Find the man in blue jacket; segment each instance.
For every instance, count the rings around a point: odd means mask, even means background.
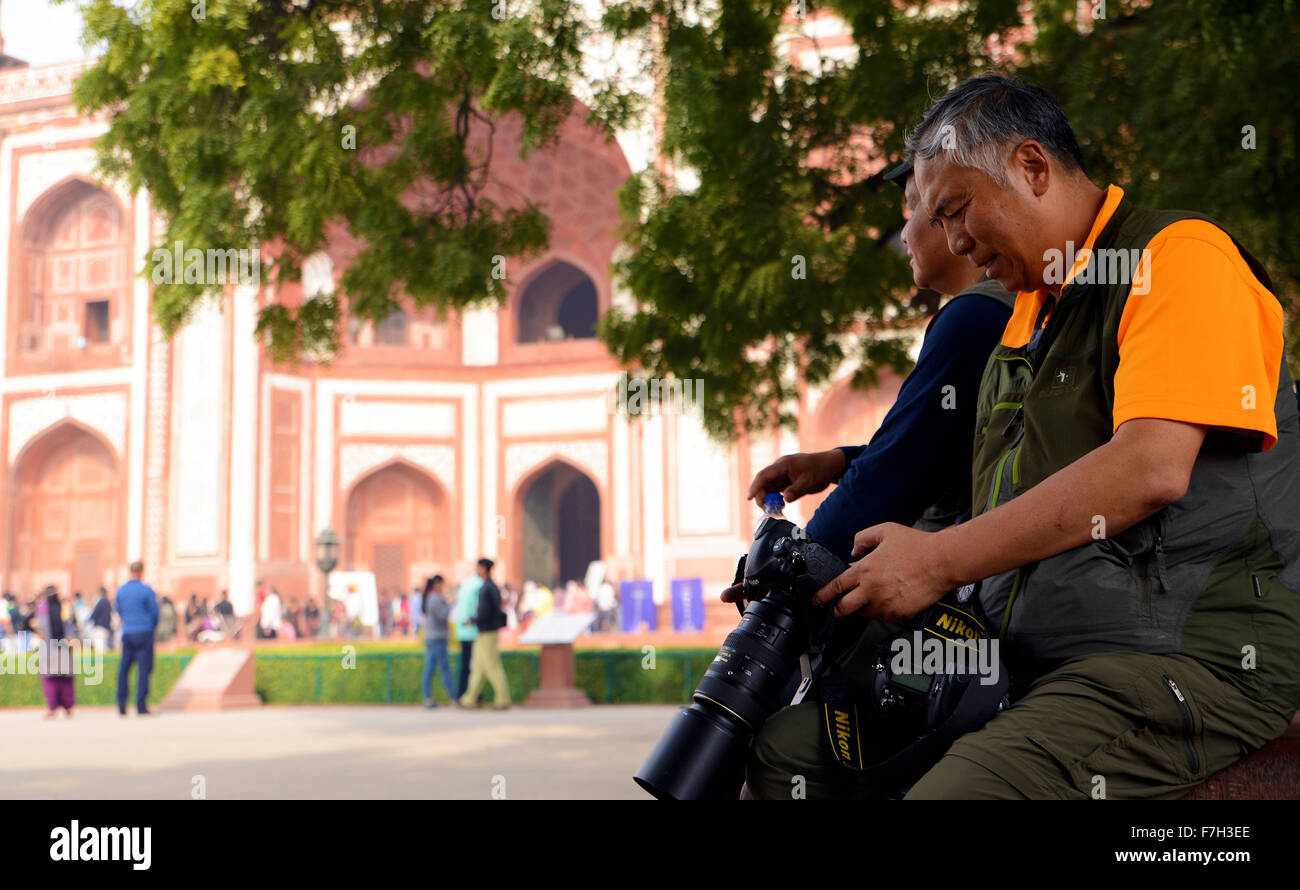
[[[142,581],[143,563],[137,560],[130,565],[131,579],[122,585],[115,594],[116,608],[122,623],[122,654],[118,677],[117,702],[120,715],[126,716],[129,680],[128,675],[133,662],[139,666],[136,702],[138,715],[143,716],[150,713],[147,706],[149,679],[153,665],[154,632],[159,618],[159,609],[156,595],[153,589]]]
[[[1011,315],[1014,296],[963,257],[952,255],[941,227],[933,226],[922,208],[910,160],[884,177],[903,187],[909,215],[901,236],[918,287],[954,295],[929,322],[915,367],[903,383],[894,404],[869,444],[784,456],[755,475],[747,496],[761,503],[767,492],[780,492],[788,502],[838,483],[807,523],[807,536],[848,561],[856,532],[885,520],[936,532],[969,510],[971,485],[970,458],[977,395],[984,368]],[[758,798],[789,798],[791,774],[806,776],[809,797],[836,795],[843,770],[821,749],[819,704],[807,703],[775,713],[755,739],[746,776],[751,795]],[[722,593],[725,602],[739,599],[741,589],[737,584]],[[850,647],[846,658],[859,663],[866,647]],[[848,675],[861,679],[862,670],[854,669]]]

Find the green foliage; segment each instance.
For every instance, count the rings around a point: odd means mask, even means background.
[[[410,646],[377,648],[367,647],[346,661],[335,644],[329,654],[292,654],[258,653],[256,665],[256,690],[266,704],[412,703],[421,701],[421,682],[424,660],[423,647]],[[537,685],[538,655],[534,652],[501,652],[513,702],[522,702]],[[435,676],[431,685],[435,700],[445,704],[447,700],[441,677]],[[450,657],[453,682],[459,677],[459,647],[453,647]],[[489,683],[484,689],[484,702],[494,702],[494,694]]]
[[[615,6],[606,24],[620,34],[661,26],[663,49],[664,153],[699,179],[694,187],[683,187],[650,169],[626,185],[619,198],[630,252],[617,268],[640,303],[636,313],[613,311],[602,320],[601,335],[621,361],[637,364],[651,376],[703,379],[705,424],[717,437],[731,436],[739,425],[757,431],[779,422],[793,429],[800,379],[814,385],[828,380],[848,351],[838,335],[860,322],[866,326],[855,350],[867,382],[883,365],[906,371],[908,344],[884,333],[916,316],[902,297],[912,290],[907,263],[886,244],[902,226],[899,191],[867,173],[900,154],[906,125],[921,114],[938,84],[987,69],[983,39],[1020,22],[1013,3],[965,5],[917,16],[923,4],[844,0],[827,5],[852,24],[858,61],[829,62],[812,72],[791,64],[776,38],[792,6],[779,2],[628,0]]]
[[[645,657],[640,650],[619,649],[603,651],[579,651],[576,657],[575,684],[586,692],[593,703],[690,703],[692,693],[716,654],[714,649],[660,649],[655,653],[654,669],[646,669]]]
[[[1055,91],[1066,107],[1096,182],[1116,181],[1144,206],[1196,209],[1216,217],[1268,266],[1285,307],[1295,310],[1300,269],[1297,145],[1300,117],[1290,85],[1300,83],[1300,8],[1291,0],[1195,0],[1185,3],[1110,2],[1091,28],[1079,24],[1074,0],[1045,0],[1031,4],[1036,34],[1018,57],[993,57],[991,38],[1005,41],[1022,22],[1017,2],[948,3],[827,0],[852,29],[857,58],[808,72],[787,65],[772,43],[779,21],[792,7],[757,0],[700,4],[692,0],[628,0],[614,8],[607,24],[626,33],[664,23],[664,151],[698,175],[699,185],[685,189],[648,172],[625,188],[620,199],[632,252],[619,266],[640,306],[636,314],[610,313],[601,328],[615,354],[657,376],[703,377],[707,425],[716,435],[730,436],[738,419],[752,430],[777,419],[792,426],[798,370],[810,384],[825,380],[842,356],[833,334],[863,321],[858,380],[870,379],[877,367],[905,365],[905,342],[880,335],[899,295],[911,289],[907,270],[882,243],[898,229],[897,189],[881,192],[865,172],[898,159],[905,133],[931,101],[958,80],[990,69],[1023,74]],[[780,273],[794,253],[808,257],[806,280]],[[1300,371],[1293,310],[1289,325],[1293,373]],[[1256,128],[1257,149],[1242,148],[1246,125]],[[853,138],[863,151],[844,156]]]
[[[294,654],[257,653],[256,690],[266,704],[416,703],[420,701],[424,655],[414,647],[377,651],[370,647],[356,654],[354,667],[346,667],[336,645],[329,654]],[[587,693],[593,703],[686,703],[716,652],[703,649],[662,649],[657,652],[654,669],[646,669],[641,650],[620,649],[616,650],[579,650],[576,654],[576,685]],[[503,651],[501,655],[514,703],[522,703],[538,684],[538,655],[535,651]],[[440,677],[435,676],[431,687],[436,702],[448,703]],[[459,647],[450,653],[453,680],[459,676]],[[485,685],[484,700],[490,704],[495,698],[490,685]]]
[[[1025,30],[1016,0],[935,4],[926,0],[825,0],[805,7],[835,11],[850,27],[856,56],[824,60],[811,71],[791,62],[785,38],[802,30],[797,4],[780,0],[612,0],[598,26],[615,45],[635,48],[658,88],[662,153],[682,178],[656,164],[628,181],[618,195],[627,250],[614,268],[638,304],[606,313],[598,333],[616,357],[647,377],[703,380],[705,426],[717,437],[793,422],[800,382],[823,383],[850,353],[861,359],[860,383],[885,366],[906,370],[908,342],[895,335],[917,316],[907,264],[889,244],[901,225],[898,190],[872,176],[901,154],[904,135],[933,99],[960,79],[989,70],[1023,73],[1053,90],[1066,106],[1095,181],[1116,181],[1144,206],[1195,209],[1216,217],[1265,263],[1288,310],[1300,295],[1300,242],[1296,242],[1299,115],[1290,86],[1300,82],[1300,10],[1294,0],[1189,0],[1179,3],[1107,2],[1105,18],[1084,26],[1075,0],[1032,0],[1033,31]],[[640,110],[635,95],[614,77],[587,80],[578,47],[593,27],[568,0],[513,1],[499,21],[489,0],[210,0],[205,21],[193,21],[190,0],[153,0],[131,13],[112,0],[84,0],[88,41],[108,48],[74,90],[82,112],[107,114],[111,129],[98,141],[104,173],[148,189],[167,226],[158,243],[202,247],[264,246],[268,282],[297,278],[302,259],[322,246],[330,226],[344,221],[363,244],[344,274],[338,299],[307,294],[303,306],[265,306],[257,329],[277,359],[332,356],[342,308],[377,323],[400,301],[446,309],[502,299],[491,257],[535,254],[547,244],[548,220],[534,205],[500,206],[482,196],[487,160],[466,150],[467,129],[514,111],[523,117],[525,151],[552,140],[576,86],[593,99],[591,122],[609,132]],[[155,288],[154,315],[169,333],[185,321],[204,288],[175,282]],[[355,127],[356,150],[342,148],[347,127]],[[1255,148],[1243,148],[1243,127],[1254,127]],[[350,21],[355,52],[338,24]],[[402,201],[420,183],[420,204]]]
[[[359,646],[352,667],[345,667],[339,644],[296,647],[290,652],[256,651],[255,690],[267,705],[420,703],[424,653],[421,645],[389,643]],[[658,649],[652,670],[640,649],[577,650],[574,682],[595,703],[686,703],[717,651],[712,649]],[[529,650],[510,650],[501,652],[513,702],[521,704],[538,685],[539,653]],[[0,681],[0,707],[38,707],[44,704],[39,678],[35,673],[6,675]],[[157,706],[169,692],[194,654],[186,650],[177,653],[156,655],[149,702]],[[115,705],[118,656],[108,655],[100,684],[86,686],[81,676],[76,681],[77,706]],[[448,704],[441,677],[433,677],[432,690],[436,702]],[[459,677],[459,647],[454,645],[450,654],[453,682]],[[484,702],[495,701],[490,684],[484,687]],[[137,677],[132,673],[132,690]]]
[[[1293,236],[1300,226],[1300,115],[1294,88],[1300,81],[1300,6],[1291,0],[1188,0],[1178,3],[1107,2],[1106,17],[1085,34],[1072,23],[1073,2],[1054,0],[1035,4],[1040,31],[1020,71],[1053,91],[1067,109],[1094,182],[1116,182],[1141,206],[1195,210],[1213,216],[1265,265],[1288,314],[1288,351],[1293,375],[1300,376],[1300,343],[1295,326],[1300,295],[1300,242]],[[1247,147],[1248,128],[1253,128],[1254,148]]]
[[[96,683],[93,671],[75,676],[75,701],[77,706],[115,706],[120,655],[105,653],[102,674]],[[0,678],[0,707],[43,707],[45,703],[38,674],[24,670],[23,673],[6,674]],[[149,703],[156,706],[166,697],[193,655],[188,653],[156,655],[150,681]],[[130,703],[134,704],[138,671],[132,670],[130,677]],[[6,666],[16,663],[16,659],[5,658]],[[35,653],[30,653],[31,667],[35,667]]]
[[[138,5],[112,0],[81,0],[87,44],[108,48],[75,86],[74,99],[82,113],[106,113],[111,126],[97,142],[102,175],[148,191],[165,225],[157,244],[184,243],[186,249],[261,249],[266,283],[298,279],[302,260],[324,246],[330,225],[343,222],[362,246],[342,278],[341,295],[354,315],[378,322],[400,306],[458,308],[505,296],[500,281],[492,277],[492,256],[527,256],[547,244],[548,221],[532,204],[502,207],[483,196],[488,158],[475,156],[469,144],[471,126],[490,131],[493,119],[514,112],[522,117],[524,153],[551,141],[571,107],[571,84],[579,75],[581,41],[589,27],[578,4],[557,0],[513,3],[459,0],[208,0],[202,18],[190,0],[158,0]],[[337,348],[340,302],[306,293],[303,306],[265,306],[257,330],[276,359],[329,359]],[[157,283],[153,300],[154,317],[169,335],[179,329],[214,283]],[[617,90],[605,92],[593,110],[595,122],[616,121],[634,106]]]

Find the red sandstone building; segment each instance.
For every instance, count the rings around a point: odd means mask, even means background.
[[[213,596],[227,588],[238,612],[251,612],[255,581],[262,578],[288,598],[318,596],[322,579],[313,562],[313,538],[331,526],[343,541],[339,568],[374,570],[381,588],[404,591],[434,571],[460,578],[481,554],[496,557],[502,580],[555,583],[582,576],[590,559],[605,559],[616,579],[650,578],[661,601],[672,578],[701,576],[708,601],[729,580],[758,513],[743,497],[754,473],[782,453],[866,441],[893,400],[898,381],[867,395],[848,389],[848,366],[829,390],[803,393],[799,434],[741,439],[728,448],[711,443],[691,413],[629,419],[607,407],[622,369],[594,336],[596,319],[616,301],[626,300],[608,271],[617,246],[615,190],[635,166],[656,162],[653,134],[625,134],[608,144],[572,116],[557,147],[520,161],[508,125],[498,129],[494,175],[545,208],[553,221],[550,249],[528,263],[506,258],[508,299],[504,306],[438,319],[430,312],[401,312],[379,326],[349,322],[342,353],[332,365],[276,366],[253,336],[258,306],[335,286],[353,248],[342,235],[307,264],[302,285],[278,293],[263,285],[234,287],[169,342],[149,319],[150,279],[135,274],[148,263],[155,223],[147,194],[129,194],[96,178],[91,143],[106,123],[78,115],[69,99],[83,62],[34,68],[0,55],[0,216],[8,235],[0,240],[0,459],[0,585],[26,598],[47,583],[88,593],[124,581],[128,562],[143,558],[149,582],[172,597]],[[792,516],[811,516],[813,498]]]

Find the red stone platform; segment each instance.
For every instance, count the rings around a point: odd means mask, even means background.
[[[225,647],[201,651],[189,662],[178,680],[160,706],[162,710],[212,710],[260,706],[262,701],[255,691],[255,663],[253,650],[241,647]]]

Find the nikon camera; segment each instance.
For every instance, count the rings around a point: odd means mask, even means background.
[[[738,799],[743,782],[746,759],[753,736],[771,715],[789,702],[784,693],[798,670],[801,656],[817,657],[823,645],[822,636],[833,616],[833,607],[813,605],[813,595],[848,568],[846,564],[824,547],[807,539],[803,530],[780,515],[780,494],[769,496],[765,515],[756,528],[750,553],[742,560],[745,599],[750,600],[737,627],[729,634],[694,693],[693,704],[679,712],[634,778],[640,787],[659,799]]]

